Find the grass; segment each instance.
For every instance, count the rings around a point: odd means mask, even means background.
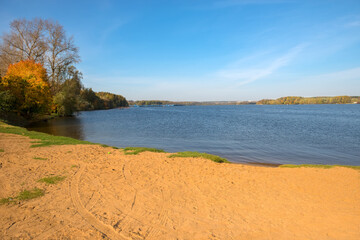
[[[43,196],[44,194],[44,190],[37,188],[35,188],[31,190],[25,190],[19,193],[19,195],[17,197],[18,200],[28,200]]]
[[[120,149],[117,147],[111,146],[104,144],[100,144],[100,146],[105,147],[110,147],[114,149]]]
[[[0,149],[0,152],[4,152],[4,149]]]
[[[2,122],[0,122],[0,133],[4,133],[15,134],[23,136],[26,136],[32,139],[36,139],[38,141],[32,141],[33,145],[30,147],[42,147],[54,145],[66,145],[87,144],[96,144],[91,142],[83,141],[67,137],[59,136],[55,136],[43,133],[33,131],[29,131],[25,128],[8,125]]]
[[[56,184],[62,181],[67,177],[64,176],[50,176],[48,177],[42,178],[38,180],[38,182],[42,182],[48,184]]]
[[[38,160],[48,160],[48,158],[37,157],[33,157],[33,159]]]
[[[0,199],[0,205],[12,203],[15,203],[17,199],[18,200],[22,201],[24,200],[28,200],[40,197],[44,195],[44,190],[37,188],[36,188],[29,190],[25,190],[19,193],[18,196],[5,198]]]
[[[184,151],[186,152],[180,152],[170,155],[169,158],[182,157],[203,158],[208,159],[218,163],[229,163],[229,161],[227,159],[219,157],[219,156],[214,155],[205,153],[194,152],[188,151]]]
[[[2,205],[9,204],[12,200],[12,198],[3,198],[1,199],[0,200],[0,205]]]
[[[42,147],[54,145],[65,145],[88,144],[97,144],[86,141],[83,141],[67,137],[55,136],[43,133],[32,131],[28,131],[27,129],[19,127],[8,125],[0,121],[0,133],[6,133],[15,134],[19,135],[26,136],[32,139],[38,140],[31,143],[35,143],[30,147]],[[212,160],[212,161],[221,163],[224,162],[228,162],[227,160],[218,156],[213,155],[204,153],[192,152],[182,152],[174,154],[168,157],[200,157]],[[142,152],[148,151],[151,152],[157,152],[164,153],[165,151],[161,149],[141,147],[126,147],[124,150],[125,155],[136,155]],[[105,144],[100,144],[100,146],[105,147],[111,147]],[[40,160],[46,160],[48,159],[34,158]],[[114,149],[119,149],[116,147],[112,147]],[[72,153],[69,150],[68,153]]]
[[[124,148],[124,151],[125,155],[136,155],[142,152],[149,151],[149,152],[153,152],[164,153],[165,151],[161,149],[152,148],[140,147],[128,147]]]
[[[71,165],[71,168],[78,168],[78,165]]]
[[[341,165],[329,165],[311,164],[302,164],[298,165],[290,164],[284,164],[286,165],[281,165],[278,167],[283,168],[303,168],[301,167],[310,168],[316,168],[329,169],[335,167],[344,167],[353,169],[358,170],[360,170],[360,166]]]

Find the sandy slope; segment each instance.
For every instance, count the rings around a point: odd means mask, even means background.
[[[238,165],[234,164],[219,164],[203,159],[166,158],[168,154],[152,153],[143,153],[137,156],[125,156],[121,150],[90,145],[60,146],[30,148],[30,140],[25,137],[7,134],[0,134],[0,149],[6,150],[0,154],[0,198],[15,196],[22,190],[37,187],[47,190],[45,196],[16,204],[0,206],[0,239],[197,239],[360,239],[360,171],[345,168],[319,169],[304,168],[300,169],[272,168]],[[47,185],[36,180],[51,174],[67,176],[64,181],[55,185]],[[33,157],[47,158],[49,160],[37,160]]]

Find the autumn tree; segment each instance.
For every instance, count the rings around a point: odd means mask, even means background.
[[[0,63],[1,75],[3,75],[9,65],[18,62],[22,60],[33,60],[40,63],[44,63],[43,62],[44,55],[47,49],[46,42],[44,36],[45,25],[43,20],[39,19],[35,19],[31,21],[28,21],[24,19],[14,20],[10,24],[11,33],[2,35],[2,43],[0,46]]]
[[[89,89],[84,89],[81,82],[82,74],[76,69],[75,64],[80,62],[79,51],[74,42],[73,37],[68,37],[62,25],[57,22],[51,20],[35,19],[31,20],[21,19],[11,21],[10,28],[10,32],[0,36],[0,110],[9,112],[14,110],[30,118],[33,113],[48,113],[50,102],[52,111],[62,116],[71,115],[76,111],[81,110],[111,108],[129,105],[123,96],[107,93],[96,93]]]
[[[17,112],[21,115],[29,118],[35,113],[47,113],[50,111],[51,101],[51,95],[46,72],[41,63],[37,63],[33,60],[25,60],[9,66],[6,75],[1,80],[0,85],[1,95],[6,98],[9,102],[13,104],[13,109],[12,110]]]
[[[4,76],[7,68],[10,64],[16,63],[22,60],[33,60],[37,63],[41,63],[46,69],[49,75],[48,77],[52,93],[55,95],[60,89],[60,85],[66,80],[64,76],[69,69],[69,67],[80,61],[80,58],[78,54],[78,49],[75,45],[72,37],[67,37],[63,26],[56,22],[49,20],[35,19],[31,20],[21,19],[15,20],[10,23],[10,33],[3,34],[1,37],[0,50],[0,76]]]

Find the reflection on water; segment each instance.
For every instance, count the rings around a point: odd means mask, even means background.
[[[29,129],[29,130],[43,132],[53,135],[71,137],[76,139],[85,140],[84,136],[83,127],[83,126],[81,118],[73,117],[63,117],[65,118],[60,118],[47,121],[34,123],[26,127]]]

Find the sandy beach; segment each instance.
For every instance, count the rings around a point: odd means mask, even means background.
[[[23,190],[36,188],[44,190],[44,195],[30,200],[15,200],[10,203],[0,205],[0,239],[318,239],[360,239],[360,171],[341,167],[328,169],[314,168],[278,168],[222,163],[216,163],[206,159],[194,158],[168,158],[169,153],[159,153],[145,152],[138,155],[125,155],[123,150],[95,145],[71,145],[30,148],[32,140],[27,137],[11,134],[0,133],[0,185],[0,199],[16,196]],[[48,184],[37,180],[50,176],[61,176],[62,180],[55,184]]]

